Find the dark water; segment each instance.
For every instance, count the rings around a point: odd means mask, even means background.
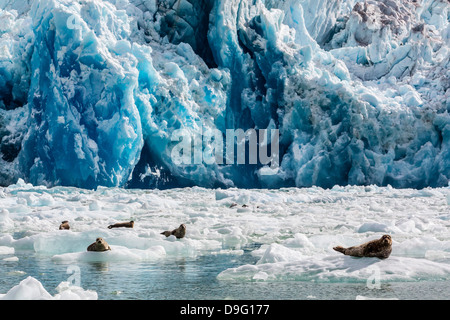
[[[80,285],[85,290],[89,289],[97,292],[99,300],[182,300],[186,299],[209,300],[235,299],[240,300],[253,299],[257,300],[326,299],[354,299],[359,295],[367,298],[428,300],[433,299],[450,299],[450,281],[382,282],[379,289],[369,289],[365,283],[321,283],[302,281],[270,282],[253,282],[219,281],[216,277],[222,270],[248,263],[253,265],[257,260],[246,251],[243,256],[209,254],[193,258],[169,258],[154,262],[131,263],[127,262],[112,262],[104,263],[80,262],[75,265],[79,272]],[[0,261],[0,293],[5,293],[29,275],[39,280],[47,291],[53,295],[57,293],[55,288],[63,281],[70,281],[72,265],[52,262],[51,257],[37,255],[33,252],[16,251],[15,255],[20,259],[16,262]],[[26,272],[17,274],[18,270]]]

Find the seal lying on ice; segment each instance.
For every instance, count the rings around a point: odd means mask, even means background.
[[[134,226],[134,221],[130,221],[130,222],[117,223],[112,225],[110,225],[109,224],[108,229],[124,227],[129,228],[133,228]]]
[[[68,221],[62,221],[61,225],[59,226],[59,230],[70,230],[70,227]]]
[[[87,247],[87,251],[95,251],[99,252],[104,251],[111,250],[110,246],[108,244],[103,238],[100,237],[96,239],[96,241]]]
[[[186,226],[185,224],[181,224],[178,228],[171,231],[165,231],[161,233],[167,237],[171,236],[169,235],[174,235],[175,237],[179,239],[184,237],[186,233]]]
[[[384,235],[379,239],[373,240],[357,246],[353,246],[348,248],[344,248],[341,246],[334,247],[333,249],[346,255],[357,257],[377,257],[381,259],[385,259],[389,257],[392,251],[392,240],[390,235]]]

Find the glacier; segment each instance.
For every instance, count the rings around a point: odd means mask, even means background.
[[[450,6],[447,0],[369,0],[363,1],[303,0],[86,0],[73,2],[68,0],[0,0],[0,185],[8,186],[21,179],[34,185],[78,187],[92,189],[99,187],[158,188],[195,186],[229,188],[332,187],[336,185],[373,185],[405,188],[446,187],[450,180]],[[268,174],[268,167],[260,164],[177,164],[171,155],[174,132],[181,129],[193,135],[200,134],[206,129],[217,130],[225,135],[227,129],[252,129],[279,129],[279,167]],[[209,150],[214,142],[203,141],[202,149]]]

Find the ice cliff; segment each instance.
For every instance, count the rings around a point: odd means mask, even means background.
[[[0,0],[0,184],[7,185],[21,179],[34,184],[76,186],[86,188],[105,186],[156,188],[192,186],[217,187],[259,187],[359,185],[375,184],[417,188],[447,186],[450,179],[450,3],[446,0],[368,0],[364,1],[308,0],[84,0],[80,1],[58,0]],[[173,133],[181,128],[194,136],[215,128],[225,135],[227,129],[251,129],[279,129],[279,168],[271,170],[261,164],[175,163],[171,152],[174,146]],[[210,150],[212,141],[203,141],[202,150]]]

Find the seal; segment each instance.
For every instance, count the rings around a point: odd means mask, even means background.
[[[131,222],[118,223],[111,225],[108,226],[108,229],[124,227],[127,228],[133,228],[134,226],[134,221],[129,221]]]
[[[232,203],[229,207],[229,208],[233,208],[239,205],[236,203]],[[245,208],[250,206],[246,204],[243,204],[242,207]]]
[[[385,259],[389,257],[392,251],[392,240],[390,235],[383,235],[380,239],[376,239],[357,246],[353,246],[348,248],[344,248],[341,246],[334,247],[333,249],[346,255],[357,257],[377,257],[381,259]]]
[[[110,246],[108,244],[103,238],[100,237],[96,239],[96,241],[87,247],[87,251],[95,251],[99,252],[104,251],[111,250]]]
[[[182,238],[185,236],[186,232],[186,226],[185,224],[181,224],[178,228],[171,231],[165,231],[161,233],[167,237],[171,236],[169,235],[173,235],[178,239]]]
[[[69,225],[68,221],[62,221],[61,225],[59,226],[59,230],[68,230],[70,229],[70,225]]]

